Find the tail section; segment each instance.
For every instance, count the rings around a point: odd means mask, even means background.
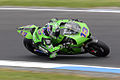
[[[37,27],[38,26],[32,25],[26,25],[28,26],[24,26],[17,28],[17,32],[25,38],[29,39],[33,39],[33,35],[32,35],[34,31]]]

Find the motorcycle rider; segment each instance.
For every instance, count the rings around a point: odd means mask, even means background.
[[[41,28],[36,31],[38,31],[38,35],[40,35],[44,34],[44,37],[41,37],[41,42],[35,44],[33,45],[39,46],[38,49],[42,51],[50,57],[48,58],[55,58],[57,56],[57,52],[64,47],[62,46],[64,45],[60,44],[56,46],[53,46],[52,41],[52,39],[56,39],[59,38],[60,31],[59,30],[59,25],[54,21],[58,21],[55,19],[51,19],[49,23],[46,24],[46,26]],[[34,33],[33,36],[35,35]]]

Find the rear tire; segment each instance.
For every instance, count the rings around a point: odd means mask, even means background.
[[[28,39],[24,38],[23,43],[26,49],[33,53],[34,54],[39,55],[37,56],[43,55],[41,52],[41,54],[37,52],[34,51],[35,47],[33,47],[32,43],[32,39]]]
[[[109,48],[106,44],[101,41],[96,42],[98,43],[93,42],[89,44],[88,45],[88,49],[89,53],[95,56],[100,57],[105,57],[110,53],[110,49]]]

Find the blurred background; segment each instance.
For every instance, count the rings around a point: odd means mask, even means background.
[[[65,7],[78,8],[82,8],[97,7],[120,7],[120,0],[0,0],[0,5],[3,6],[14,6],[12,5],[17,6],[38,6],[47,7],[45,6],[50,7]]]

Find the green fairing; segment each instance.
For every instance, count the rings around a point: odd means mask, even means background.
[[[29,39],[33,39],[34,43],[42,42],[42,38],[47,38],[52,40],[52,44],[53,44],[50,49],[49,47],[48,49],[47,44],[45,48],[51,52],[55,51],[60,49],[60,52],[66,53],[70,54],[68,53],[72,54],[79,53],[81,52],[81,48],[80,48],[83,44],[85,41],[89,40],[89,38],[87,38],[90,34],[89,29],[85,23],[81,22],[74,21],[72,22],[78,23],[81,29],[79,33],[72,35],[61,35],[61,33],[57,39],[53,39],[49,36],[46,36],[43,32],[44,28],[48,27],[46,26],[39,29],[38,30],[38,26],[32,25],[27,27],[27,26],[20,27],[17,31],[18,31],[18,33],[22,34],[25,38]],[[54,47],[52,46],[57,44],[60,43],[63,39],[64,37],[68,37],[74,40],[77,44],[71,44],[70,47],[79,47],[77,48],[72,48],[71,52],[70,50],[66,48],[62,48],[62,49],[60,48],[61,44]],[[62,20],[57,20],[59,21],[49,23],[49,25],[58,26],[59,28],[60,23],[63,22],[68,22],[72,20],[64,19]],[[29,29],[35,28],[35,30],[33,34],[33,36],[30,31],[31,30],[24,30],[26,28],[30,28]],[[60,28],[60,29],[64,29],[65,27],[63,26],[61,27]],[[24,32],[28,34],[24,36]],[[84,33],[85,35],[84,37],[82,36]],[[22,29],[23,27],[24,29],[23,30],[19,30]],[[23,31],[22,33],[20,32]]]

